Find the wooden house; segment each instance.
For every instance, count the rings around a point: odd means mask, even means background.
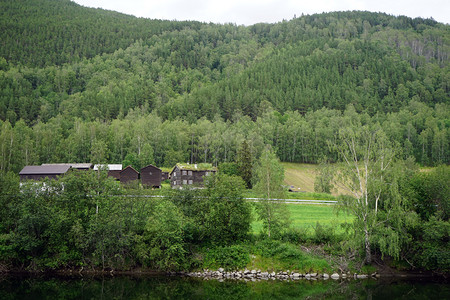
[[[46,178],[51,179],[57,179],[57,177],[65,174],[70,170],[70,166],[65,164],[63,165],[57,165],[35,166],[25,166],[19,173],[21,181],[30,180],[42,180]]]
[[[141,168],[140,173],[141,182],[143,186],[150,187],[161,187],[162,174],[162,170],[159,168],[150,164],[148,166]]]
[[[122,164],[107,164],[99,165],[101,164],[96,164],[93,169],[95,170],[93,171],[97,171],[100,169],[104,169],[108,171],[108,176],[114,177],[116,180],[120,180],[120,173],[122,170]]]
[[[177,164],[170,173],[171,188],[181,188],[186,185],[193,186],[202,186],[203,182],[204,176],[208,176],[216,172],[218,170],[210,164]]]
[[[139,179],[139,172],[135,170],[132,166],[127,166],[127,167],[120,171],[120,182],[124,184],[130,183]]]

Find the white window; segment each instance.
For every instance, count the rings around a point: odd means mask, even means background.
[[[183,185],[186,185],[187,184],[187,180],[183,180]]]
[[[207,177],[209,174],[209,172],[207,170],[205,174]]]
[[[189,180],[189,185],[192,185],[193,184],[193,180]]]
[[[184,176],[188,174],[187,173],[184,169],[182,172],[183,177]]]
[[[191,176],[192,176],[192,171],[188,171],[188,175]]]

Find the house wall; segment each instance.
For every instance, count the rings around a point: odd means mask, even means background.
[[[172,188],[177,187],[178,187],[182,184],[178,181],[181,179],[181,172],[178,167],[175,167],[173,171],[171,173],[170,178],[171,186]]]
[[[120,172],[120,182],[122,183],[126,183],[130,182],[134,180],[138,180],[139,174],[139,173],[134,170],[130,168],[126,168]]]
[[[57,179],[57,176],[59,176],[62,174],[31,174],[27,175],[20,175],[20,180],[22,181],[31,180],[35,180],[37,181],[42,180],[46,178],[51,179]]]
[[[142,168],[140,173],[141,177],[141,181],[143,185],[150,187],[160,187],[161,185],[162,173],[161,169],[158,168],[154,166],[148,166],[143,168]]]
[[[116,180],[120,180],[120,174],[121,170],[109,170],[108,172],[108,176],[114,177]]]
[[[200,171],[201,170],[179,170],[177,167],[171,174],[171,186],[174,187],[180,187],[184,185],[198,185],[202,186],[203,184],[203,176],[205,176],[214,173],[214,171],[208,170],[209,171],[204,170]]]

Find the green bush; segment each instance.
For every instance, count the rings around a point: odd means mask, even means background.
[[[162,200],[155,205],[154,211],[148,220],[145,226],[145,230],[142,238],[138,238],[138,256],[144,265],[155,267],[161,270],[177,270],[185,268],[186,256],[186,246],[183,237],[184,232],[182,227],[185,218],[181,212],[173,203],[168,200]]]
[[[297,270],[303,272],[315,271],[320,272],[331,269],[328,263],[325,259],[319,258],[311,254],[304,252],[299,246],[289,243],[284,243],[280,241],[272,240],[264,240],[256,243],[253,250],[256,257],[256,261],[253,267],[265,269],[280,270]]]
[[[280,241],[287,242],[295,244],[299,244],[307,242],[308,238],[308,229],[306,228],[289,228],[289,229],[282,233],[280,237]]]
[[[226,270],[234,270],[243,269],[250,261],[250,256],[248,250],[244,247],[240,245],[233,245],[225,247],[216,247],[212,249],[207,249],[204,261],[204,268],[213,269],[223,268]]]
[[[212,243],[223,245],[230,245],[238,241],[242,241],[246,239],[250,230],[250,225],[252,220],[250,204],[243,199],[244,183],[241,177],[235,176],[231,176],[223,174],[208,177],[206,185],[207,187],[206,194],[208,198],[202,201],[206,201],[207,210],[206,211],[205,234]]]
[[[423,224],[421,237],[422,241],[416,244],[415,254],[414,260],[416,264],[426,269],[430,270],[447,272],[450,271],[450,223],[446,221],[440,220],[433,216],[429,221]]]
[[[256,246],[256,253],[264,257],[276,257],[282,260],[301,259],[304,253],[296,246],[289,243],[284,243],[280,241],[274,240],[265,240],[260,242]]]
[[[324,244],[337,241],[337,237],[335,231],[335,229],[331,226],[322,225],[318,222],[317,221],[316,226],[313,227],[314,233],[311,239],[313,243],[320,244]]]

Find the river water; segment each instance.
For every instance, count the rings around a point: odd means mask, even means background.
[[[123,276],[111,277],[86,277],[0,276],[0,299],[4,300],[15,299],[381,299],[385,300],[396,299],[450,299],[450,286],[448,281],[414,280],[385,279],[379,280],[358,280],[340,281],[326,280],[311,281],[305,280],[289,281],[230,281],[206,280],[195,278],[167,277],[162,276],[132,277]]]

